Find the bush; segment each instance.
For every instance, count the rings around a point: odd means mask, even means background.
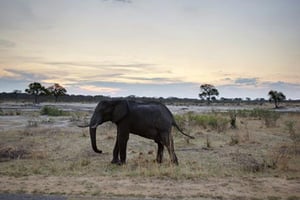
[[[280,118],[280,114],[277,112],[273,111],[269,111],[265,110],[265,111],[261,113],[261,115],[262,121],[263,119],[266,126],[267,127],[272,127],[276,126],[276,123],[279,118]]]
[[[226,131],[229,120],[225,118],[219,116],[211,115],[193,115],[195,116],[191,116],[191,121],[196,124],[196,125],[201,126],[204,128],[210,128],[214,130],[218,130],[216,131],[219,132]]]
[[[237,111],[237,115],[240,117],[244,117],[245,118],[250,117],[256,119],[263,120],[266,127],[271,127],[276,126],[276,123],[279,118],[280,118],[280,114],[278,112],[262,109],[254,109],[252,110],[241,110]]]
[[[58,109],[54,107],[48,106],[43,106],[40,112],[42,114],[40,115],[56,116],[63,116],[68,114],[65,111]]]
[[[188,112],[188,113],[181,115],[175,115],[175,119],[177,123],[181,126],[184,126],[185,124],[189,125],[193,125],[200,126],[206,129],[206,128],[210,128],[219,132],[225,131],[227,129],[229,121],[227,118],[222,117],[214,115],[209,114],[203,115],[197,114],[192,112]]]

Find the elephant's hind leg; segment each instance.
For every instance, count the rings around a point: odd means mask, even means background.
[[[162,137],[163,144],[167,147],[170,157],[170,158],[172,162],[173,163],[177,165],[178,165],[178,160],[174,150],[174,146],[172,134],[169,132],[164,134],[163,135],[163,139]]]
[[[164,146],[163,145],[160,141],[156,141],[156,142],[158,145],[157,156],[156,160],[158,163],[162,163],[163,157]]]

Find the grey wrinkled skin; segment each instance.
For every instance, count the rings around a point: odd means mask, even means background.
[[[138,135],[155,141],[158,146],[157,157],[156,159],[158,163],[161,163],[163,159],[163,155],[164,147],[166,147],[169,153],[172,162],[178,165],[178,160],[174,150],[173,138],[171,132],[172,126],[175,126],[180,132],[188,137],[192,138],[194,137],[184,134],[176,123],[172,114],[166,106],[160,103],[154,102],[140,102],[125,100],[106,100],[98,103],[89,124],[91,142],[93,150],[98,153],[102,153],[102,151],[97,148],[96,141],[96,130],[97,126],[107,121],[111,121],[117,125],[117,138],[114,146],[112,163],[119,164],[124,164],[126,161],[126,153],[127,143],[130,133]]]

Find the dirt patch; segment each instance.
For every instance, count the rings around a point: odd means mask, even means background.
[[[150,178],[134,177],[109,177],[105,176],[93,177],[57,177],[31,176],[19,178],[14,178],[5,176],[0,178],[1,191],[12,193],[18,192],[33,193],[38,193],[61,194],[66,195],[107,196],[112,195],[133,196],[163,198],[189,198],[204,197],[208,199],[254,199],[266,199],[272,196],[278,199],[284,199],[292,196],[296,196],[300,197],[300,180],[288,180],[280,178],[236,178],[232,177],[224,178],[212,178],[193,180],[154,179]]]

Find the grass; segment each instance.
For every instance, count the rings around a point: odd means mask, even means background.
[[[218,132],[224,132],[226,131],[228,127],[229,121],[227,118],[220,116],[212,114],[197,114],[193,112],[188,112],[188,113],[181,115],[175,115],[175,119],[177,123],[179,123],[180,126],[185,127],[198,126],[203,128],[206,129],[216,130]]]
[[[17,109],[12,109],[6,110],[4,111],[1,107],[0,110],[0,116],[17,116],[22,114],[22,112],[21,111]]]
[[[97,146],[104,151],[102,155],[94,153],[91,147],[88,129],[79,129],[72,123],[87,119],[88,113],[71,112],[69,116],[56,117],[35,115],[31,119],[24,115],[24,129],[11,129],[0,131],[1,136],[0,147],[0,176],[19,177],[41,176],[46,177],[114,177],[121,179],[125,177],[130,178],[148,178],[174,180],[184,180],[191,181],[209,178],[239,177],[242,179],[246,177],[281,177],[289,179],[295,179],[300,178],[299,164],[300,160],[299,151],[299,144],[293,135],[298,134],[297,130],[300,130],[300,114],[291,115],[271,112],[267,114],[261,114],[269,111],[252,111],[245,110],[241,111],[234,111],[235,128],[232,128],[232,113],[210,113],[200,114],[192,112],[174,115],[178,125],[196,138],[187,141],[185,137],[173,131],[174,137],[175,151],[179,160],[179,167],[171,164],[167,150],[165,149],[163,164],[155,163],[157,145],[153,141],[134,135],[130,135],[127,150],[127,164],[123,166],[111,165],[112,152],[116,136],[116,126],[111,123],[105,123],[97,128]],[[265,116],[276,115],[276,126],[267,127],[265,123]],[[93,187],[95,195],[101,192]],[[47,115],[54,110],[47,108]],[[61,126],[61,120],[65,120],[65,124]],[[290,198],[294,197],[291,193]]]
[[[277,121],[280,117],[280,113],[279,113],[275,111],[263,109],[257,108],[256,109],[250,110],[241,110],[235,111],[237,116],[240,117],[245,118],[249,118],[258,119],[263,121],[266,127],[271,127],[276,126],[276,123]]]
[[[247,126],[240,124],[241,119],[246,117],[237,117],[237,129],[230,129],[230,114],[206,114],[202,115],[193,113],[188,113],[175,116],[176,120],[180,126],[188,127],[197,138],[193,140],[186,141],[184,136],[175,133],[175,149],[179,158],[180,166],[176,167],[171,165],[168,153],[165,150],[164,160],[164,164],[159,165],[154,162],[156,154],[156,145],[153,141],[133,135],[131,135],[128,145],[128,154],[127,165],[121,168],[110,164],[112,148],[114,146],[116,127],[109,123],[100,126],[97,131],[98,145],[106,153],[103,155],[94,154],[90,146],[90,140],[88,130],[74,127],[70,129],[48,127],[48,122],[44,124],[45,119],[36,119],[28,122],[26,131],[13,131],[2,134],[3,141],[6,141],[4,146],[0,152],[0,157],[10,161],[4,162],[0,170],[0,174],[14,175],[14,168],[17,176],[33,174],[38,174],[47,175],[51,174],[58,175],[70,175],[93,174],[128,176],[142,176],[169,177],[177,179],[214,175],[227,176],[228,174],[237,175],[245,173],[262,172],[263,165],[278,169],[284,170],[290,168],[289,162],[284,160],[292,159],[290,151],[286,152],[281,149],[275,151],[276,145],[276,140],[273,145],[273,154],[263,152],[271,152],[269,140],[272,139],[272,135],[264,135],[256,134],[254,139],[251,142],[248,135],[250,131],[253,136],[253,130],[260,130],[260,124],[255,122],[263,120],[261,119],[252,119],[252,116],[247,118]],[[283,127],[288,135],[297,128],[295,123],[289,124],[285,123]],[[26,156],[22,155],[18,156],[18,151],[22,152],[24,150]],[[51,120],[51,126],[58,122],[55,120]],[[237,154],[236,149],[243,150]],[[22,168],[23,164],[28,167]],[[225,134],[218,134],[222,131]],[[282,138],[289,138],[283,135]],[[277,130],[282,130],[279,126]],[[251,152],[250,157],[247,152]],[[259,143],[254,140],[259,140]],[[20,140],[16,138],[23,138]]]

